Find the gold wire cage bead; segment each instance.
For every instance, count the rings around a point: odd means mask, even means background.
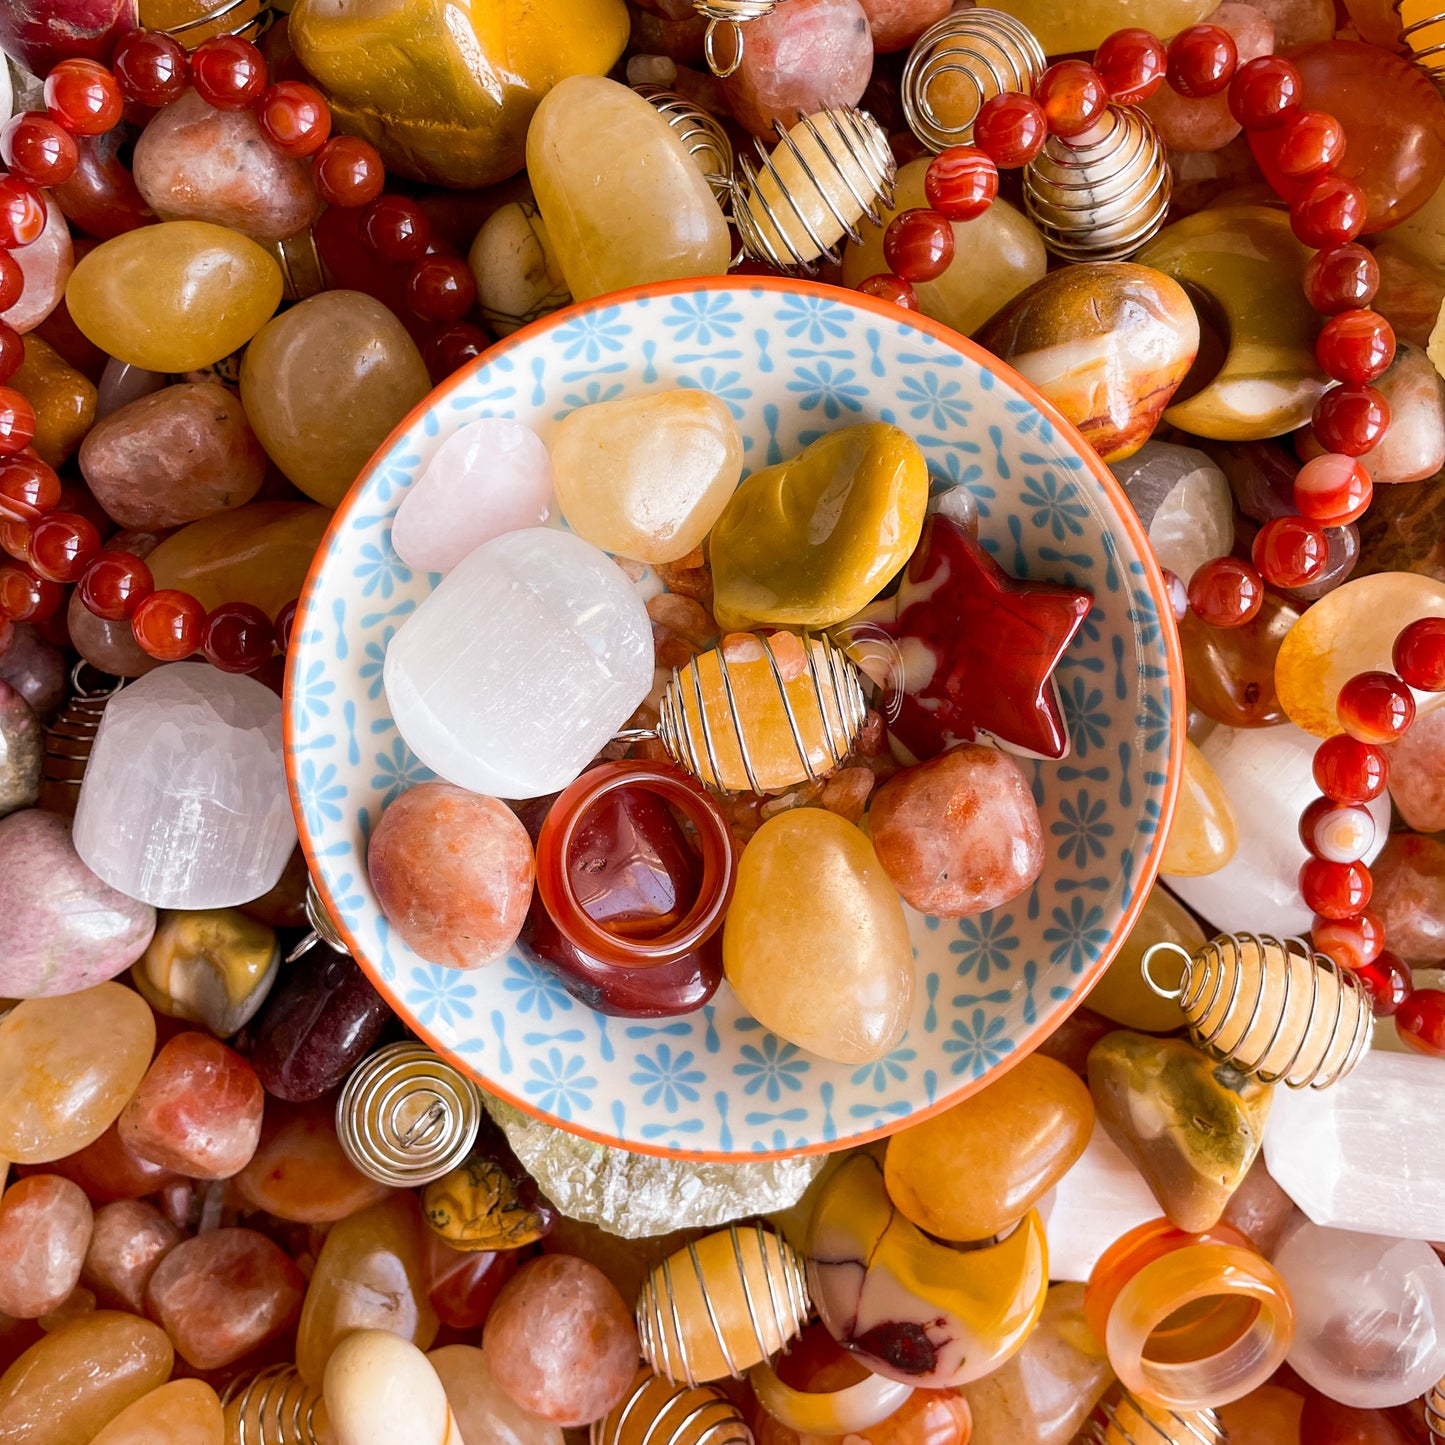
[[[745,1370],[772,1357],[798,1334],[812,1311],[803,1261],[785,1240],[761,1224],[732,1226],[685,1245],[653,1270],[642,1287],[635,1311],[643,1356],[658,1375],[690,1386],[727,1377],[740,1378]]]
[[[758,161],[739,156],[733,188],[732,218],[747,256],[777,269],[813,272],[819,259],[840,260],[839,245],[845,238],[861,244],[860,222],[867,220],[879,225],[884,211],[891,203],[896,164],[884,130],[870,114],[854,108],[838,107],[805,117],[789,129],[777,124],[778,141],[770,153],[761,140],[755,140]]]
[[[900,98],[908,128],[923,145],[936,154],[949,146],[970,144],[978,111],[987,99],[1004,92],[1030,92],[1046,66],[1045,54],[1031,31],[1012,15],[987,7],[956,10],[925,30],[909,51],[900,82]]]
[[[465,1159],[480,1130],[482,1109],[477,1089],[462,1073],[423,1044],[405,1040],[379,1049],[355,1067],[336,1104],[336,1125],[340,1144],[353,1165],[369,1178],[394,1187],[419,1186],[443,1177]]]
[[[1400,38],[1410,51],[1415,62],[1437,82],[1445,79],[1445,8],[1436,0],[1395,0],[1395,10],[1401,26]]]
[[[745,43],[742,27],[745,23],[768,16],[786,0],[693,0],[695,10],[710,21],[704,39],[704,55],[710,70],[722,79],[732,75],[741,63]],[[722,33],[728,36],[731,49],[725,59],[718,56],[718,38]]]
[[[1094,1408],[1078,1438],[1086,1445],[1226,1445],[1227,1435],[1213,1410],[1208,1409],[1179,1412],[1155,1403],[1143,1401],[1121,1388],[1114,1397],[1108,1397]]]
[[[1159,996],[1177,1000],[1198,1044],[1224,1061],[1266,1083],[1284,1082],[1290,1088],[1326,1088],[1347,1076],[1369,1047],[1373,1023],[1369,999],[1357,976],[1315,950],[1305,939],[1238,933],[1217,936],[1191,955],[1175,943],[1157,943],[1146,951],[1140,964],[1146,984]],[[1170,988],[1155,979],[1152,969],[1163,956],[1183,961],[1179,987]]]
[[[588,1445],[753,1445],[753,1436],[736,1405],[713,1386],[690,1386],[668,1380],[641,1366],[625,1396],[603,1419],[591,1423]]]
[[[1039,155],[1023,169],[1023,204],[1050,252],[1074,262],[1121,260],[1135,253],[1164,226],[1173,181],[1164,146],[1149,118],[1137,108],[1110,105],[1098,124],[1083,136],[1067,139],[1050,135]]]
[[[223,1393],[225,1445],[325,1445],[330,1433],[325,1429],[321,1394],[303,1381],[294,1365],[276,1365],[263,1370],[254,1376],[233,1381]]]
[[[719,119],[676,92],[653,84],[640,84],[632,87],[659,111],[678,137],[707,180],[720,205],[725,205],[731,196],[734,153],[731,141]]]

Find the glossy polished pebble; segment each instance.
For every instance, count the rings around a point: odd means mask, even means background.
[[[524,325],[567,305],[570,295],[541,218],[533,202],[522,200],[500,207],[480,227],[468,253],[468,262],[476,283],[478,308],[489,329],[498,337],[508,336]]]
[[[1216,872],[1230,861],[1238,847],[1238,824],[1230,799],[1204,756],[1194,744],[1186,740],[1181,785],[1160,868],[1165,875],[1198,876]]]
[[[146,202],[165,220],[195,220],[228,227],[263,244],[280,241],[305,229],[317,217],[319,205],[308,161],[288,157],[268,142],[253,110],[217,110],[193,89],[150,118],[135,145],[132,166],[136,185]]]
[[[768,819],[744,848],[723,933],[724,972],[744,1008],[774,1033],[801,1048],[841,1063],[862,1064],[883,1057],[895,1047],[906,1029],[914,993],[913,956],[901,903],[867,838],[856,827],[821,809],[800,807]]]
[[[97,388],[87,377],[66,362],[54,348],[32,332],[23,338],[24,362],[9,384],[30,401],[36,414],[35,436],[32,444],[37,455],[50,466],[58,468],[74,453],[96,418]]]
[[[9,647],[0,656],[0,677],[18,691],[25,699],[42,723],[50,723],[58,713],[69,696],[69,661],[67,656],[30,624],[14,624]]]
[[[151,1010],[137,994],[111,982],[59,999],[24,1000],[0,1020],[0,1158],[18,1163],[39,1164],[64,1157],[96,1140],[118,1116],[146,1072],[155,1044],[155,1022]]]
[[[173,1346],[160,1326],[132,1315],[101,1310],[62,1326],[26,1350],[0,1377],[0,1439],[32,1445],[89,1445],[98,1432],[125,1408],[168,1381],[174,1360]]]
[[[138,1315],[145,1312],[145,1290],[152,1273],[167,1253],[181,1241],[181,1231],[152,1204],[135,1198],[108,1203],[95,1212],[93,1229],[82,1269],[82,1281],[93,1291],[102,1308],[126,1309]]]
[[[996,200],[983,214],[972,220],[951,222],[955,245],[953,260],[941,275],[929,281],[913,283],[920,312],[966,335],[974,333],[997,311],[1045,274],[1048,256],[1041,237],[1031,221],[1006,200]],[[893,205],[882,213],[880,227],[860,226],[861,242],[848,241],[843,260],[843,284],[854,288],[865,278],[888,271],[883,252],[883,239],[888,223],[901,211],[928,207],[924,180],[931,157],[909,161],[897,171]]]
[[[8,311],[0,313],[0,319],[22,335],[31,332],[49,317],[67,294],[67,288],[74,269],[74,247],[65,216],[53,197],[45,196],[46,223],[40,238],[12,253],[25,278],[21,295]]]
[[[425,1350],[434,1342],[439,1322],[428,1300],[424,1275],[424,1225],[414,1193],[397,1193],[342,1220],[327,1235],[307,1289],[300,1322],[295,1361],[306,1383],[319,1387],[338,1342],[352,1332],[385,1330]]]
[[[137,1154],[194,1179],[226,1179],[237,1173],[253,1157],[260,1137],[264,1099],[263,1089],[251,1065],[232,1049],[208,1035],[196,1032],[180,1033],[163,1046],[120,1117],[121,1137]]]
[[[1445,962],[1445,840],[1406,832],[1392,834],[1371,867],[1375,887],[1370,906],[1386,926],[1387,947],[1410,964],[1433,965]]]
[[[86,608],[77,588],[72,590],[66,612],[66,624],[74,649],[98,671],[123,678],[141,676],[163,664],[146,653],[135,640],[130,621],[125,619],[113,621],[98,617]],[[108,546],[117,550],[124,550],[144,559],[152,552],[161,539],[160,533],[124,530],[107,539]]]
[[[156,934],[132,976],[138,989],[157,1012],[187,1021],[200,1023],[221,1039],[236,1033],[260,1009],[276,977],[281,955],[274,930],[232,908],[191,911],[164,911]]]
[[[1146,441],[1196,357],[1200,340],[1198,319],[1183,288],[1162,271],[1130,263],[1097,262],[1071,266],[1045,276],[1004,306],[977,334],[977,341],[1016,369],[1070,420],[1107,463],[1128,458]]]
[[[1230,553],[1234,537],[1233,507],[1229,486],[1224,474],[1205,453],[1193,448],[1148,440],[1131,457],[1110,467],[1146,529],[1156,560],[1186,583],[1207,559]]]
[[[153,1391],[122,1411],[92,1440],[91,1445],[224,1445],[224,1419],[220,1400],[213,1388],[201,1380],[190,1379],[170,1382]]]
[[[563,1445],[561,1428],[519,1407],[496,1383],[482,1349],[464,1344],[453,1344],[431,1351],[427,1357],[440,1379],[453,1412],[462,1445]]]
[[[1095,50],[1106,37],[1121,27],[1141,27],[1166,38],[1203,19],[1214,7],[1213,0],[1088,0],[1063,8],[1047,0],[1000,0],[998,8],[1020,20],[1034,33],[1047,56]]]
[[[733,494],[741,474],[743,440],[728,404],[710,392],[693,387],[585,405],[566,415],[553,437],[550,450],[558,504],[571,530],[607,552],[651,563],[673,562],[699,547]]]
[[[990,1238],[1022,1218],[1085,1151],[1094,1123],[1094,1104],[1080,1078],[1055,1060],[1033,1054],[970,1098],[890,1137],[884,1163],[886,1189],[894,1205],[919,1228],[944,1241],[971,1241]]]
[[[379,1329],[355,1330],[339,1343],[326,1366],[324,1386],[325,1409],[337,1445],[462,1445],[462,1438],[442,1383],[423,1352],[405,1339]]]
[[[1375,485],[1417,481],[1434,475],[1445,466],[1445,381],[1421,348],[1399,343],[1392,366],[1372,384],[1390,406],[1391,423],[1382,441],[1359,457]]]
[[[73,845],[70,821],[54,813],[27,808],[0,819],[0,854],[7,864],[0,872],[0,997],[23,998],[74,994],[116,976],[142,956],[156,928],[156,910],[105,884],[82,860]]]
[[[994,748],[966,743],[892,777],[873,795],[869,812],[869,832],[880,863],[906,903],[917,911],[939,917],[968,917],[1003,904],[1029,888],[1043,867],[1045,849],[1036,804],[1024,773],[1014,759]]]
[[[204,222],[181,221],[143,227],[100,244],[77,265],[65,290],[69,312],[82,333],[109,355],[147,370],[177,374],[206,367],[244,346],[274,313],[283,293],[278,264],[256,243],[227,228]]]
[[[111,1124],[99,1137],[84,1147],[51,1163],[48,1171],[61,1174],[77,1183],[96,1206],[122,1200],[132,1200],[158,1193],[177,1182],[180,1176],[133,1154],[121,1141],[117,1122]]]
[[[1281,644],[1302,613],[1268,588],[1258,615],[1240,627],[1218,628],[1206,624],[1191,611],[1178,623],[1189,703],[1215,721],[1233,727],[1270,727],[1287,720],[1274,683],[1275,664]]]
[[[238,1360],[282,1333],[299,1313],[307,1281],[288,1255],[266,1236],[245,1228],[223,1228],[208,1231],[173,1247],[152,1272],[146,1291],[146,1309],[166,1330],[181,1357],[198,1370],[216,1369]]]
[[[0,681],[0,817],[33,806],[39,798],[41,786],[42,736],[40,723],[25,698],[7,682]]]
[[[387,1197],[390,1189],[362,1174],[347,1158],[336,1135],[336,1103],[325,1097],[295,1106],[273,1099],[267,1101],[260,1143],[252,1159],[234,1179],[235,1190],[250,1206],[282,1219],[308,1224],[331,1224]]]
[[[1418,718],[1402,739],[1384,749],[1389,759],[1388,788],[1395,805],[1407,826],[1420,834],[1445,831],[1445,711],[1436,710]]]
[[[19,1319],[39,1318],[58,1309],[75,1288],[92,1235],[93,1215],[90,1203],[76,1184],[56,1174],[37,1174],[14,1182],[0,1198],[0,1312]]]
[[[1206,941],[1204,931],[1188,910],[1157,882],[1149,891],[1141,911],[1111,963],[1088,996],[1088,1008],[1129,1029],[1153,1033],[1172,1032],[1185,1028],[1185,1019],[1177,1001],[1160,997],[1142,980],[1141,963],[1144,952],[1158,942],[1174,942],[1191,954]],[[1179,980],[1168,977],[1164,960],[1156,960],[1151,971],[1170,987]]]
[[[144,396],[110,413],[89,431],[80,449],[79,463],[88,487],[110,517],[124,527],[144,530],[171,528],[244,505],[257,494],[265,477],[266,457],[234,393],[214,380],[175,384]]]

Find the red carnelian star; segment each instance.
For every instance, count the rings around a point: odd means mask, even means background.
[[[1051,674],[1093,604],[1090,592],[1052,583],[1017,580],[1006,573],[962,527],[945,515],[930,515],[898,589],[896,619],[879,624],[901,647],[905,680],[896,720],[889,724],[891,734],[919,760],[930,759],[955,744],[987,734],[1010,748],[1054,760],[1067,754],[1070,744]]]

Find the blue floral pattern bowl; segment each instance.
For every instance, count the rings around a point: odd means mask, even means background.
[[[543,1120],[616,1146],[693,1158],[726,1159],[834,1149],[893,1131],[974,1091],[1037,1046],[1082,999],[1125,934],[1155,873],[1181,767],[1183,690],[1173,627],[1160,617],[1167,600],[1141,527],[1110,475],[1070,425],[1008,368],[951,330],[854,293],[783,279],[724,278],[652,286],[572,307],[518,332],[436,389],[380,449],[336,514],[307,582],[289,660],[286,689],[287,763],[303,846],[320,891],[358,961],[409,1026],[488,1089]],[[706,388],[725,400],[741,423],[748,470],[785,459],[831,428],[870,419],[906,428],[924,449],[937,487],[966,486],[977,500],[982,541],[1010,573],[1089,588],[1096,603],[1058,670],[1073,754],[1060,763],[1028,763],[1048,845],[1047,863],[1033,888],[1001,908],[971,919],[910,918],[919,984],[908,1034],[890,1056],[861,1068],[830,1064],[775,1037],[740,1009],[725,983],[710,1005],[683,1019],[638,1022],[595,1014],[518,952],[475,973],[423,963],[388,927],[367,881],[366,840],[383,807],[403,789],[430,776],[398,737],[382,687],[387,642],[439,579],[411,572],[391,549],[391,517],[443,438],[481,416],[515,417],[548,438],[559,419],[583,404],[677,386]]]

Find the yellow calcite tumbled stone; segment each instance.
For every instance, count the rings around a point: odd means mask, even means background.
[[[601,77],[577,75],[556,84],[541,103],[527,135],[527,170],[552,246],[574,301],[585,301],[606,292],[650,282],[726,273],[732,255],[727,223],[709,185],[675,131],[652,105],[626,86]]]
[[[276,261],[255,242],[230,229],[205,222],[177,221],[139,228],[102,243],[82,259],[69,279],[65,295],[70,314],[83,335],[108,354],[143,370],[177,374],[206,367],[244,346],[274,313],[282,295],[282,276]]]
[[[117,1414],[94,1439],[91,1445],[224,1445],[224,1417],[219,1398],[211,1386],[195,1378],[170,1382],[146,1395]]]
[[[1186,740],[1183,772],[1176,810],[1168,834],[1161,866],[1162,873],[1186,876],[1201,876],[1217,871],[1230,861],[1238,848],[1238,827],[1232,804],[1216,774],[1194,743]]]
[[[780,813],[766,822],[744,848],[724,929],[723,946],[725,974],[744,1008],[776,1034],[801,1048],[837,1062],[859,1064],[878,1059],[895,1047],[906,1029],[914,990],[912,952],[901,902],[863,832],[836,815],[820,809],[802,808]]]
[[[700,545],[734,491],[742,469],[743,437],[727,404],[711,392],[682,388],[580,407],[562,420],[550,449],[555,494],[567,523],[579,536],[608,552],[650,563],[664,563],[680,559]]]
[[[389,170],[420,180],[469,189],[499,182],[523,168],[528,125],[545,93],[565,76],[607,74],[620,55],[629,35],[629,16],[623,0],[298,0],[290,17],[287,34],[304,68],[326,88],[339,129],[364,136],[378,146]]]
[[[723,628],[743,630],[759,624],[824,627],[851,617],[870,602],[907,561],[917,543],[927,507],[928,471],[920,446],[897,426],[871,421],[829,432],[790,460],[755,473],[740,485],[711,532],[709,548],[714,580],[714,613]]]
[[[1157,942],[1172,942],[1191,955],[1205,943],[1205,933],[1186,908],[1157,883],[1150,891],[1138,917],[1113,961],[1088,996],[1088,1008],[1127,1028],[1154,1033],[1170,1032],[1184,1028],[1186,1021],[1177,1000],[1159,997],[1145,982],[1140,969],[1144,952]],[[1178,984],[1178,964],[1160,956],[1151,963],[1151,970],[1160,983],[1171,987]]]
[[[1284,639],[1276,659],[1275,680],[1279,701],[1292,722],[1320,738],[1332,737],[1342,731],[1335,711],[1338,695],[1345,682],[1361,671],[1393,671],[1392,652],[1395,638],[1407,624],[1427,616],[1445,617],[1445,583],[1411,572],[1385,572],[1349,581],[1332,591],[1308,608]],[[1417,715],[1445,703],[1445,693],[1416,693]]]
[[[24,362],[9,383],[30,401],[36,415],[36,428],[33,444],[36,452],[48,465],[57,468],[76,450],[94,423],[98,396],[97,387],[84,375],[66,362],[53,347],[31,332],[23,338]]]

